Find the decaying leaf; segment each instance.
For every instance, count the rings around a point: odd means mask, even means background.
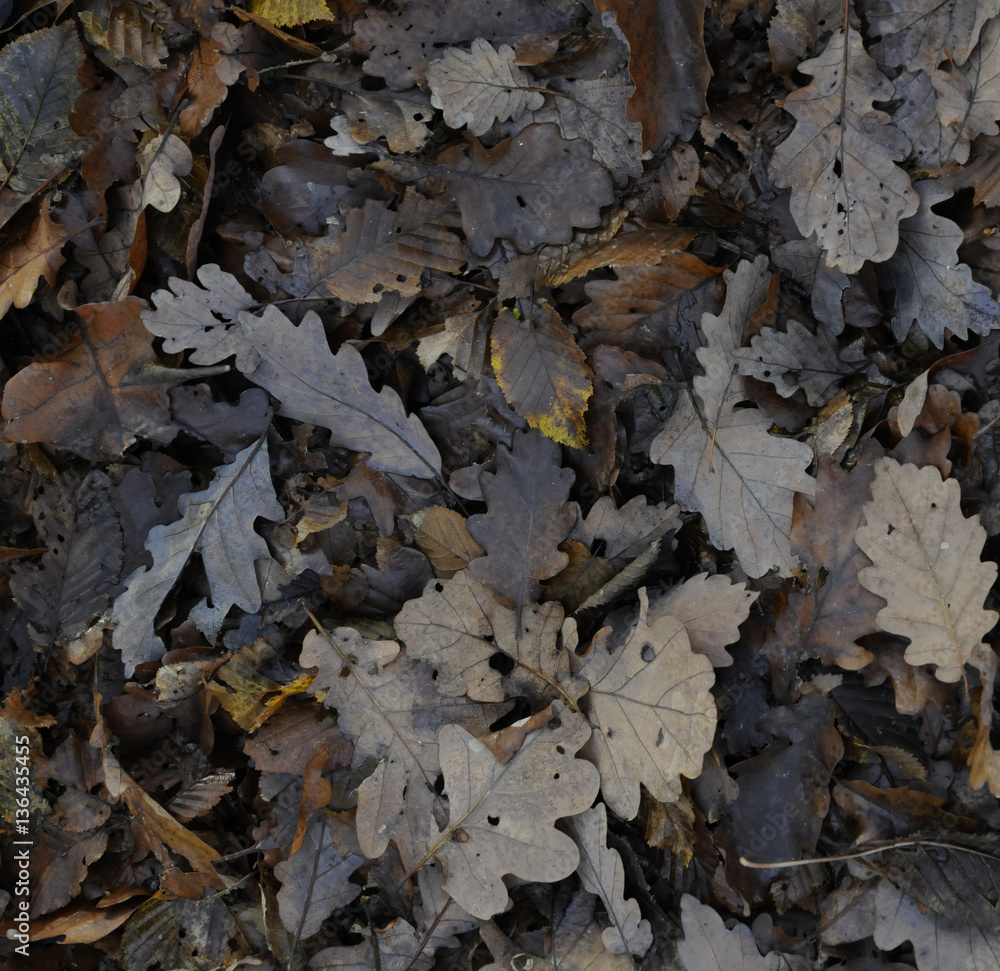
[[[122,655],[127,672],[131,673],[137,664],[153,660],[163,653],[162,643],[154,630],[156,614],[193,552],[200,552],[216,609],[237,605],[250,612],[259,608],[261,601],[260,585],[254,569],[256,561],[271,559],[266,543],[253,529],[257,517],[278,521],[284,513],[275,497],[269,469],[267,443],[263,438],[238,454],[232,463],[217,468],[217,479],[204,491],[182,496],[179,505],[182,517],[173,523],[152,528],[145,544],[155,560],[151,569],[139,569],[126,580],[126,590],[115,602],[112,618],[116,625],[113,642]]]
[[[693,895],[685,894],[681,901],[681,909],[684,938],[677,946],[679,955],[686,971],[779,971],[780,967],[778,955],[772,954],[762,957],[749,927],[739,922],[731,931],[727,928],[721,916],[715,909],[700,902]]]
[[[76,78],[76,72],[83,62],[84,54],[75,30],[71,27],[47,27],[24,35],[0,51],[0,228],[4,225],[23,203],[37,194],[71,167],[83,151],[87,143],[74,133],[68,122],[68,115],[83,88]]]
[[[443,110],[446,124],[455,129],[465,126],[475,135],[484,135],[497,120],[516,119],[526,112],[541,107],[544,95],[532,89],[532,80],[515,64],[513,48],[501,43],[498,49],[482,38],[473,41],[469,51],[450,49],[427,67],[427,81],[432,93],[432,105]]]
[[[890,124],[888,115],[873,108],[873,103],[891,100],[895,89],[865,50],[860,34],[850,27],[846,36],[841,28],[835,31],[822,55],[801,63],[797,69],[815,80],[786,97],[782,106],[796,118],[796,129],[774,150],[769,169],[776,185],[792,187],[791,212],[803,236],[815,234],[825,252],[826,263],[849,273],[857,272],[865,260],[882,261],[890,257],[897,248],[899,220],[915,213],[920,202],[905,172],[894,163],[909,155],[909,142],[905,135]]]
[[[584,415],[593,390],[593,378],[584,355],[554,309],[545,301],[538,301],[530,319],[517,316],[509,310],[502,310],[493,325],[491,335],[493,369],[507,402],[532,426],[554,441],[575,448],[583,448],[587,443]]]
[[[595,768],[575,755],[590,736],[590,728],[581,716],[553,705],[553,720],[531,732],[510,762],[499,763],[486,746],[456,725],[445,725],[437,736],[449,807],[449,823],[430,850],[443,860],[446,874],[445,889],[469,914],[484,919],[504,910],[509,896],[501,878],[508,873],[527,879],[554,882],[574,871],[580,859],[573,840],[553,827],[557,819],[578,814],[588,808],[598,792],[599,781]]]
[[[963,667],[988,631],[997,623],[999,614],[982,606],[997,576],[997,564],[979,561],[986,534],[977,517],[966,518],[961,511],[959,485],[954,479],[942,481],[936,468],[901,465],[886,456],[876,462],[871,501],[865,504],[865,524],[856,531],[857,543],[874,564],[857,574],[862,585],[888,602],[876,617],[880,629],[911,639],[904,657],[913,665],[933,664],[939,681],[954,682],[963,677]]]
[[[680,775],[695,778],[701,771],[703,755],[711,747],[716,721],[716,706],[710,690],[715,678],[711,663],[705,656],[693,652],[681,621],[666,614],[647,626],[648,599],[644,588],[639,590],[640,616],[626,643],[610,655],[602,638],[596,638],[580,674],[592,685],[585,702],[595,732],[584,753],[595,761],[601,775],[601,788],[606,803],[617,815],[629,820],[638,814],[641,782],[655,799],[669,803],[680,796]]]
[[[39,215],[26,235],[13,245],[8,245],[0,254],[0,318],[12,307],[23,308],[29,304],[35,294],[39,279],[44,279],[50,287],[54,286],[57,272],[66,260],[61,251],[72,234],[51,219],[48,205],[43,202]]]

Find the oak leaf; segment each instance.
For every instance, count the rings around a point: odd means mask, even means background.
[[[936,676],[940,681],[953,682],[963,678],[963,668],[1000,615],[982,606],[997,577],[997,564],[979,560],[987,535],[977,517],[966,518],[961,511],[959,483],[953,478],[943,481],[935,468],[901,465],[886,456],[877,461],[871,501],[865,504],[865,524],[855,532],[858,545],[874,564],[857,574],[862,585],[888,602],[876,617],[880,629],[911,640],[904,657],[912,665],[936,664]]]
[[[82,322],[75,342],[53,361],[32,363],[6,382],[1,413],[6,421],[5,434],[12,440],[52,443],[89,459],[117,459],[139,436],[165,443],[173,439],[177,431],[171,420],[165,383],[148,380],[147,373],[162,367],[156,359],[149,335],[142,326],[141,315],[145,302],[133,296],[116,302],[84,305],[75,309]]]
[[[170,353],[193,347],[192,362],[214,363],[236,354],[236,366],[251,380],[280,399],[279,413],[331,430],[334,444],[370,453],[369,468],[429,478],[440,472],[440,455],[418,418],[406,415],[401,400],[390,387],[376,393],[369,382],[363,358],[351,345],[344,345],[335,356],[330,350],[320,317],[310,311],[297,327],[273,305],[267,305],[261,318],[247,312],[254,302],[233,276],[210,264],[197,271],[202,287],[171,277],[172,292],[160,289],[152,295],[156,310],[144,314],[145,327],[152,333],[166,338],[164,349]]]
[[[584,417],[588,402],[593,392],[593,378],[583,353],[557,313],[547,301],[539,300],[530,319],[517,316],[510,310],[502,310],[494,322],[491,333],[492,361],[494,373],[508,403],[535,428],[554,441],[578,449],[588,444]]]
[[[681,794],[680,775],[694,778],[700,773],[704,754],[711,747],[716,721],[716,706],[710,690],[715,678],[711,662],[703,655],[694,653],[682,623],[668,614],[647,625],[648,599],[644,588],[639,589],[640,615],[626,642],[614,653],[609,655],[605,646],[606,636],[596,638],[579,673],[591,684],[584,703],[595,731],[584,752],[600,770],[602,791],[606,804],[618,815],[626,819],[635,818],[639,808],[641,782],[657,801],[674,802]]]
[[[896,311],[892,324],[897,339],[903,341],[914,324],[939,348],[943,346],[946,329],[964,341],[970,330],[983,336],[1000,326],[1000,309],[989,288],[973,280],[970,267],[959,262],[958,247],[963,243],[963,232],[957,224],[933,211],[933,206],[951,197],[952,193],[932,180],[923,180],[913,185],[920,199],[920,207],[916,214],[900,222],[898,250],[885,266],[896,292]]]
[[[449,49],[427,67],[427,82],[431,92],[431,102],[435,108],[443,109],[445,124],[456,129],[466,126],[474,135],[484,135],[496,121],[515,120],[527,111],[541,107],[544,99],[541,93],[532,89],[532,79],[515,64],[513,48],[505,44],[496,48],[486,40],[477,37],[472,43],[470,50]]]
[[[481,556],[484,552],[468,533],[465,519],[456,511],[441,506],[433,505],[413,514],[410,518],[415,530],[415,539],[422,552],[427,556],[437,576],[447,580],[467,567],[470,561]]]
[[[50,287],[54,287],[58,270],[65,261],[62,251],[64,245],[74,234],[53,221],[50,216],[48,202],[43,202],[38,216],[26,234],[20,239],[7,245],[0,254],[0,317],[4,316],[12,306],[21,309],[26,308],[33,298],[41,277]]]
[[[0,52],[0,229],[23,203],[37,194],[76,163],[86,144],[70,127],[68,117],[76,99],[84,90],[75,75],[85,60],[83,50],[73,26],[45,28],[19,37]]]
[[[582,813],[597,795],[600,780],[594,767],[575,755],[591,735],[589,725],[578,715],[554,703],[552,720],[529,734],[511,761],[499,763],[486,746],[457,725],[444,725],[437,736],[450,820],[429,851],[443,860],[446,874],[445,890],[467,913],[484,920],[504,910],[509,897],[502,876],[510,874],[529,880],[555,882],[575,871],[580,855],[573,840],[553,827],[557,819]]]
[[[651,506],[643,496],[636,496],[620,507],[616,507],[611,496],[602,496],[593,505],[585,518],[579,517],[570,537],[590,546],[599,541],[605,544],[603,556],[618,568],[639,555],[669,532],[682,526],[678,506],[661,502]]]
[[[350,882],[350,875],[363,864],[364,858],[356,853],[345,853],[337,846],[333,828],[338,822],[327,809],[314,813],[309,820],[301,846],[288,858],[275,866],[274,873],[283,886],[276,896],[284,928],[297,939],[311,937],[332,913],[348,904],[361,893],[362,886]]]
[[[650,947],[653,939],[649,921],[642,919],[637,901],[633,898],[625,899],[625,872],[619,853],[607,847],[607,814],[603,804],[599,804],[583,813],[568,820],[568,828],[575,839],[580,852],[580,862],[577,873],[585,889],[600,897],[613,924],[602,933],[606,949],[613,954],[630,954],[641,958]]]
[[[740,407],[744,401],[742,378],[735,374],[734,351],[740,346],[747,319],[767,296],[766,257],[760,257],[752,264],[743,261],[735,274],[727,272],[729,287],[722,315],[705,314],[701,325],[709,345],[698,350],[698,360],[707,373],[693,378],[694,392],[681,396],[665,427],[649,446],[652,461],[675,467],[675,498],[682,508],[696,509],[704,515],[712,542],[721,549],[734,548],[742,566],[750,576],[759,577],[775,566],[786,570],[789,560],[789,535],[793,497],[797,492],[812,496],[815,482],[804,471],[813,459],[811,449],[802,443],[769,435],[770,420],[756,407]]]
[[[266,542],[253,530],[257,516],[277,521],[285,514],[276,499],[270,475],[266,442],[263,438],[238,454],[232,463],[218,467],[216,480],[203,491],[184,495],[180,501],[181,518],[166,526],[155,526],[145,542],[154,559],[152,569],[139,569],[128,578],[126,591],[115,601],[112,617],[116,624],[112,644],[121,651],[127,674],[132,672],[137,664],[157,659],[163,652],[162,643],[153,629],[157,613],[193,552],[200,552],[216,608],[236,605],[249,612],[259,609],[262,599],[255,569],[256,560],[271,560]]]
[[[541,582],[554,576],[566,566],[569,557],[557,548],[572,530],[576,510],[566,501],[575,474],[559,465],[560,447],[533,429],[530,433],[515,432],[512,450],[497,448],[497,473],[481,473],[482,492],[487,504],[487,512],[470,517],[467,524],[470,535],[486,552],[486,556],[473,560],[468,568],[474,577],[488,586],[501,601],[515,610],[518,624],[523,605],[537,600],[541,591]]]
[[[895,89],[869,56],[857,31],[849,27],[847,36],[838,28],[821,56],[802,62],[797,69],[815,80],[786,97],[782,106],[796,118],[795,130],[775,150],[768,169],[777,186],[792,187],[791,212],[803,236],[815,235],[826,253],[826,264],[839,267],[846,273],[858,272],[865,260],[883,261],[893,254],[898,244],[898,220],[914,214],[920,204],[906,173],[893,162],[909,155],[909,139],[889,122],[889,115],[873,108],[873,103],[891,100]]]
[[[741,923],[728,930],[721,916],[714,908],[700,902],[691,894],[684,894],[681,899],[681,917],[685,937],[677,946],[678,954],[686,971],[779,971],[781,964],[777,953],[761,956],[750,928]]]
[[[444,180],[447,196],[457,204],[462,213],[462,227],[472,252],[479,257],[487,255],[498,237],[512,241],[521,252],[529,253],[542,243],[569,244],[574,227],[588,228],[600,225],[600,208],[613,202],[613,184],[606,170],[591,158],[589,144],[581,139],[563,140],[555,124],[533,125],[487,149],[473,136],[466,136],[467,143],[444,150],[431,165],[377,163],[392,173],[413,172],[418,179],[425,173]]]

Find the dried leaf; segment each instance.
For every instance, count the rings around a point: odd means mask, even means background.
[[[897,248],[899,220],[915,213],[920,202],[905,172],[893,162],[909,155],[909,142],[905,135],[890,124],[888,115],[873,108],[873,102],[891,100],[895,90],[865,51],[859,32],[849,27],[846,40],[843,30],[837,29],[821,56],[800,63],[798,70],[815,78],[810,84],[791,93],[782,104],[797,120],[792,134],[776,148],[768,168],[777,186],[792,187],[791,212],[801,233],[807,237],[814,233],[825,251],[826,263],[849,273],[858,272],[865,260],[882,261],[890,257]]]
[[[681,912],[685,939],[677,944],[678,953],[686,971],[780,971],[779,956],[773,953],[762,957],[749,927],[739,922],[732,930],[727,929],[721,915],[713,908],[700,902],[691,894],[684,894],[681,899]]]
[[[12,306],[21,309],[26,308],[33,298],[40,278],[44,279],[50,288],[54,288],[57,272],[65,261],[62,251],[64,245],[74,234],[51,220],[47,202],[43,202],[38,216],[25,236],[16,242],[7,245],[0,254],[0,317],[4,316]]]
[[[930,370],[925,370],[907,386],[904,396],[898,407],[897,422],[901,436],[905,438],[911,433],[927,398]]]
[[[706,656],[714,667],[729,667],[734,661],[724,648],[740,639],[739,626],[748,618],[751,606],[760,594],[754,591],[747,591],[745,582],[732,583],[728,577],[703,573],[690,578],[662,593],[651,596],[647,619],[649,624],[669,615],[681,622],[687,633],[692,651]]]
[[[180,497],[181,518],[169,525],[153,527],[145,544],[154,557],[153,568],[138,570],[127,579],[127,589],[115,602],[112,618],[116,622],[113,644],[121,653],[128,675],[140,663],[154,660],[163,653],[163,645],[154,630],[155,616],[193,552],[199,552],[211,587],[213,604],[224,611],[235,604],[250,612],[258,609],[262,600],[254,565],[258,559],[271,560],[267,545],[253,529],[257,516],[277,521],[285,514],[276,499],[270,475],[266,442],[262,439],[240,452],[232,463],[216,468],[217,478],[206,490]]]
[[[593,388],[593,379],[585,357],[556,311],[543,299],[536,303],[531,319],[516,316],[511,310],[501,310],[491,330],[492,364],[498,382],[508,403],[535,428],[554,441],[578,449],[588,444],[584,416]]]
[[[590,546],[599,541],[605,543],[604,558],[613,562],[620,568],[626,561],[634,559],[667,533],[680,527],[679,506],[662,503],[651,506],[643,496],[636,496],[619,509],[610,496],[602,496],[594,504],[585,519],[579,519],[570,537]]]
[[[862,585],[888,602],[876,617],[880,629],[911,639],[904,658],[912,665],[936,664],[936,678],[951,683],[963,677],[963,665],[970,662],[977,646],[997,622],[999,614],[982,606],[997,577],[996,563],[979,561],[986,534],[977,517],[966,518],[961,512],[959,484],[953,479],[943,481],[934,467],[901,466],[887,456],[877,461],[871,501],[865,504],[865,525],[856,530],[857,543],[874,564],[858,574]]]
[[[842,11],[841,0],[779,0],[776,13],[768,28],[768,42],[772,59],[772,68],[776,75],[785,76],[797,69],[799,62],[814,50],[817,41],[826,29],[840,22]]]
[[[156,310],[143,315],[147,330],[164,338],[167,353],[194,347],[193,361],[199,363],[218,362],[236,353],[236,366],[251,380],[281,399],[279,412],[301,421],[331,429],[334,444],[371,454],[366,463],[373,469],[430,478],[440,471],[440,455],[417,417],[406,415],[399,397],[388,386],[376,393],[370,384],[363,358],[351,345],[344,345],[336,355],[331,353],[321,319],[310,311],[297,327],[271,304],[260,318],[245,311],[254,302],[231,275],[210,264],[198,270],[204,289],[171,277],[172,292],[160,289],[154,295]]]
[[[433,166],[412,166],[416,170],[440,171],[446,183],[448,196],[457,203],[462,214],[462,227],[472,252],[480,257],[488,254],[497,238],[510,239],[521,252],[529,253],[542,243],[566,244],[571,241],[573,227],[589,228],[600,225],[600,207],[613,201],[612,182],[606,171],[590,158],[590,146],[582,140],[564,141],[555,125],[532,125],[488,150],[472,137],[465,145],[447,149],[438,156]]]
[[[924,180],[914,184],[920,200],[920,208],[916,215],[902,221],[899,228],[899,249],[885,266],[896,291],[896,313],[893,319],[893,332],[901,342],[915,323],[939,349],[943,346],[946,329],[965,340],[969,330],[984,335],[1000,326],[1000,309],[988,288],[972,279],[970,268],[958,260],[958,248],[963,241],[963,233],[957,224],[932,211],[934,205],[951,197],[951,193],[932,180]]]
[[[616,851],[607,847],[607,816],[604,804],[599,804],[584,813],[569,820],[568,825],[580,851],[580,863],[576,871],[585,889],[601,897],[612,924],[602,935],[605,947],[611,954],[630,954],[641,958],[651,946],[653,938],[649,922],[641,918],[638,904],[634,898],[625,899],[625,874],[620,856]]]
[[[431,506],[412,515],[411,520],[415,529],[415,539],[420,548],[428,558],[438,577],[448,579],[469,565],[469,561],[482,556],[484,552],[468,533],[465,520],[458,512],[439,506]]]
[[[75,164],[87,143],[70,128],[68,117],[76,99],[84,91],[75,75],[85,59],[82,47],[72,26],[51,27],[25,34],[6,46],[0,54],[0,229],[22,204],[40,192]]]
[[[431,850],[443,861],[446,873],[445,890],[463,909],[483,920],[505,909],[509,897],[502,878],[508,873],[524,879],[554,882],[572,873],[580,859],[574,841],[553,827],[557,819],[578,814],[588,808],[598,792],[599,780],[595,768],[575,755],[590,735],[590,728],[579,715],[553,705],[556,718],[529,734],[513,759],[505,763],[498,762],[486,746],[457,725],[444,725],[437,736],[449,807],[449,822]]]
[[[698,350],[698,360],[708,373],[693,379],[695,393],[682,396],[665,427],[649,446],[652,461],[675,467],[675,497],[681,508],[698,509],[705,518],[712,541],[719,549],[733,548],[749,576],[761,576],[775,566],[785,570],[789,562],[789,534],[794,493],[813,495],[814,482],[804,471],[813,459],[810,448],[802,443],[769,435],[769,419],[757,407],[737,407],[745,402],[741,379],[735,375],[730,356],[741,343],[746,321],[766,295],[765,258],[760,257],[752,264],[743,261],[735,274],[728,273],[729,288],[722,316],[704,315],[702,326],[710,344]]]
[[[155,367],[164,370],[153,353],[149,333],[143,328],[141,317],[145,302],[133,296],[116,302],[84,305],[75,309],[82,322],[77,341],[53,361],[32,363],[9,380],[4,389],[2,414],[7,423],[5,433],[11,440],[51,443],[93,460],[118,458],[140,436],[162,442],[171,442],[177,430],[171,421],[165,383],[146,377]]]
[[[666,615],[647,626],[648,599],[644,588],[639,589],[640,617],[624,645],[612,656],[597,638],[580,673],[592,684],[585,703],[595,732],[585,751],[600,770],[602,792],[607,806],[624,819],[632,819],[638,814],[641,782],[658,801],[673,802],[681,795],[680,775],[694,778],[700,773],[704,754],[711,746],[716,722],[716,706],[710,690],[715,678],[710,660],[693,652],[681,621]]]
[[[319,20],[326,21],[333,19],[330,9],[323,0],[251,0],[250,11],[266,19],[277,27],[296,26]]]
[[[180,200],[182,189],[178,176],[186,176],[191,170],[194,159],[189,148],[178,136],[172,135],[159,136],[144,144],[139,155],[145,178],[142,183],[142,194],[140,208],[151,206],[161,212],[171,212]]]
[[[597,7],[603,11],[613,11],[630,47],[629,72],[636,85],[628,109],[629,119],[642,125],[642,149],[658,152],[676,138],[687,139],[694,133],[700,118],[706,109],[705,95],[711,75],[704,39],[705,6],[697,2],[662,3],[657,0],[597,0]],[[663,50],[671,50],[670,57],[663,57]]]
[[[902,7],[892,0],[868,0],[865,5],[865,17],[874,33],[882,38],[877,48],[878,62],[892,66],[904,65],[912,71],[923,70],[929,73],[937,67],[945,50],[958,65],[965,63],[977,41],[984,23],[1000,12],[1000,3],[995,0],[981,0],[974,4],[941,4],[933,0],[917,0]]]
[[[764,327],[752,338],[750,347],[737,348],[731,356],[738,362],[739,373],[771,383],[782,397],[789,397],[801,388],[810,404],[818,407],[827,403],[835,393],[837,384],[847,370],[839,358],[837,341],[822,327],[815,334],[796,320],[788,320],[786,333],[772,327]]]
[[[566,566],[569,558],[557,548],[569,534],[575,519],[575,510],[566,500],[574,477],[571,470],[559,468],[559,447],[536,431],[514,434],[512,450],[497,448],[497,473],[481,473],[482,492],[487,504],[487,513],[474,515],[467,522],[469,533],[486,552],[486,556],[471,561],[470,572],[516,612],[519,626],[521,611],[525,604],[536,601],[541,591],[541,582],[554,576]]]
[[[432,94],[431,101],[435,108],[443,109],[445,123],[455,130],[465,126],[475,135],[484,135],[496,121],[515,120],[527,111],[541,107],[544,99],[541,93],[532,89],[532,79],[515,64],[513,48],[503,43],[497,50],[488,41],[478,38],[473,41],[469,51],[449,49],[427,68],[427,82]]]
[[[311,937],[334,911],[347,905],[361,893],[362,887],[348,878],[365,861],[359,854],[343,854],[337,846],[332,828],[337,823],[327,809],[312,814],[301,845],[289,858],[276,865],[273,872],[283,886],[277,895],[282,922],[286,930],[297,939]]]
[[[97,0],[90,8],[79,12],[79,18],[89,41],[106,50],[118,61],[129,59],[153,72],[163,70],[162,60],[166,58],[168,53],[163,30],[169,22],[169,14],[165,5],[158,8],[156,4],[135,4],[105,0]]]

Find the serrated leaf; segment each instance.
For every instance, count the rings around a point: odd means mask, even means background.
[[[537,302],[532,319],[518,318],[509,310],[503,310],[498,315],[491,332],[492,364],[499,384],[508,403],[535,428],[554,441],[578,449],[588,444],[584,417],[593,389],[593,379],[584,354],[554,309],[545,300]]]
[[[871,501],[865,504],[865,524],[856,531],[857,543],[874,564],[857,574],[862,585],[888,602],[876,616],[880,629],[911,640],[904,657],[912,665],[934,664],[939,681],[958,682],[981,639],[997,624],[998,613],[982,606],[997,577],[997,564],[979,560],[987,535],[977,517],[966,518],[961,511],[961,490],[955,478],[943,481],[934,466],[919,468],[884,457],[877,461]]]
[[[427,83],[431,90],[431,102],[435,108],[443,109],[445,123],[455,129],[465,126],[475,135],[485,134],[496,121],[515,120],[527,111],[541,107],[544,99],[540,92],[532,90],[532,79],[515,64],[513,48],[503,43],[496,48],[486,40],[478,38],[473,41],[469,51],[450,49],[427,67]]]
[[[0,51],[0,228],[4,225],[23,203],[41,191],[76,162],[88,142],[74,134],[67,117],[83,88],[76,78],[76,72],[83,62],[84,54],[74,28],[48,27],[20,37]]]
[[[270,473],[266,441],[262,439],[240,452],[232,463],[216,469],[217,478],[207,489],[180,497],[181,518],[168,525],[152,528],[145,545],[153,556],[153,567],[139,569],[127,579],[125,592],[116,600],[111,618],[116,624],[112,644],[121,652],[127,675],[133,672],[137,664],[157,659],[165,650],[153,627],[157,612],[193,553],[200,553],[216,608],[238,606],[247,611],[257,611],[262,601],[254,566],[257,560],[271,560],[266,542],[253,529],[258,516],[274,521],[284,518],[284,511],[276,499]]]
[[[700,774],[704,753],[711,747],[716,723],[716,705],[710,689],[716,679],[709,658],[693,652],[682,622],[666,614],[647,626],[648,599],[644,588],[639,589],[640,618],[625,644],[609,659],[598,642],[592,647],[581,673],[592,685],[584,703],[595,731],[584,752],[600,770],[602,793],[609,808],[624,819],[634,818],[639,810],[640,782],[658,801],[673,802],[681,795],[680,776],[693,778]]]
[[[906,136],[890,124],[888,115],[873,108],[873,103],[891,100],[895,89],[866,52],[858,32],[849,27],[847,36],[838,28],[821,56],[800,63],[798,70],[815,78],[810,84],[791,93],[782,106],[797,119],[794,131],[776,148],[768,168],[777,186],[792,187],[791,212],[800,231],[805,238],[815,233],[826,254],[826,264],[839,267],[846,273],[858,272],[865,260],[884,261],[897,249],[899,220],[916,212],[919,202],[906,173],[893,162],[907,157],[911,146]]]

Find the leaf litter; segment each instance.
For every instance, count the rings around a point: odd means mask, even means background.
[[[53,967],[338,969],[943,968],[997,969],[1000,743],[995,733],[1000,285],[995,226],[1000,3],[796,0],[719,2],[458,0],[119,4],[2,4],[0,147],[0,739],[0,953]],[[27,806],[32,842],[29,941],[19,938],[11,843]]]

